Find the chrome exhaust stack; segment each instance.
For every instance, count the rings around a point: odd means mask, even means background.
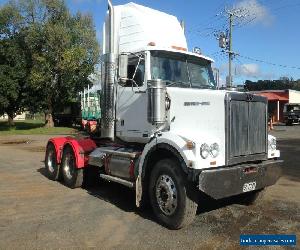
[[[108,0],[109,20],[109,49],[108,53],[104,54],[102,57],[102,78],[101,101],[101,109],[102,113],[101,122],[101,137],[110,139],[114,141],[115,133],[115,81],[116,61],[116,57],[114,53],[114,15],[113,6],[111,0]]]

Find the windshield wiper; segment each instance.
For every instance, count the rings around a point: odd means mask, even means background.
[[[210,85],[193,86],[194,85],[192,85],[193,88],[206,89],[215,89],[215,87]]]
[[[189,83],[181,81],[170,81],[168,80],[165,82],[170,83],[165,86],[168,87],[178,84],[190,85],[189,84]]]

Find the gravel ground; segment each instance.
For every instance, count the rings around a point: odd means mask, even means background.
[[[240,234],[296,234],[299,242],[300,235],[300,126],[287,127],[278,125],[272,132],[278,139],[278,146],[282,151],[282,157],[285,161],[283,165],[283,175],[276,185],[268,188],[265,196],[258,205],[247,207],[238,204],[232,198],[216,202],[206,199],[200,201],[198,213],[193,224],[186,228],[176,231],[169,230],[156,223],[150,209],[142,211],[135,208],[134,193],[125,187],[116,184],[103,182],[93,188],[72,190],[59,183],[48,180],[44,175],[43,162],[45,146],[48,136],[0,136],[0,249],[31,249],[60,248],[83,249],[87,248],[96,249],[178,249],[240,249],[239,242]],[[269,249],[282,249],[273,247]]]

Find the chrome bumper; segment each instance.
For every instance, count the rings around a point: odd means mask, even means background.
[[[258,164],[242,164],[214,169],[203,170],[199,176],[199,189],[203,192],[215,199],[219,199],[243,193],[245,190],[245,184],[250,183],[255,183],[255,190],[261,189],[267,186],[270,186],[276,183],[279,178],[281,174],[281,168],[280,163],[284,162],[280,160],[268,160],[262,162]]]

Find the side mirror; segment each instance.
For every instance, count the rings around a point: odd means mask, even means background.
[[[128,80],[128,76],[127,74],[128,68],[127,70],[128,64],[128,55],[124,54],[120,54],[122,55],[119,55],[119,71],[118,69],[119,74],[119,78],[122,83],[126,83],[126,80]]]

